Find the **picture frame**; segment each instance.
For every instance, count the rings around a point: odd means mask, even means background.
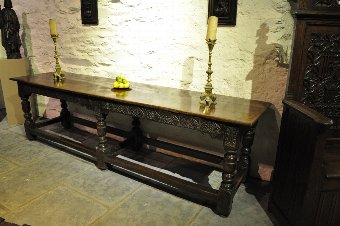
[[[97,0],[81,0],[81,14],[82,24],[98,25],[98,4]]]
[[[237,0],[209,0],[208,11],[208,17],[213,16],[217,16],[218,18],[218,25],[226,26],[229,25],[236,25],[237,5]]]

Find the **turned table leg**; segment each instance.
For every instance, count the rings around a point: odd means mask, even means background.
[[[143,133],[140,127],[140,122],[139,118],[135,117],[133,117],[132,125],[132,129],[130,133],[130,135],[127,139],[120,143],[120,148],[124,148],[128,146],[129,146],[135,151],[139,151],[141,148],[143,144]]]
[[[60,100],[61,104],[61,107],[62,109],[60,113],[61,121],[62,126],[66,129],[70,129],[72,125],[71,122],[71,114],[68,109],[67,106],[67,104],[65,100]]]
[[[222,141],[223,141],[224,156],[222,164],[222,181],[219,189],[217,198],[216,209],[215,208],[216,213],[225,216],[229,216],[232,207],[233,199],[237,189],[236,184],[237,180],[236,176],[238,172],[239,167],[238,166],[238,157],[239,145],[241,141],[240,132],[240,128],[236,128],[230,129],[232,128],[228,127],[223,127],[223,137]]]
[[[105,120],[107,115],[107,113],[98,112],[96,113],[97,123],[97,132],[99,140],[98,146],[96,148],[97,157],[96,155],[97,162],[96,165],[99,169],[106,170],[107,168],[106,164],[105,163],[105,155],[107,151],[107,141],[105,135],[106,137],[106,124]]]
[[[135,117],[134,116],[132,123],[133,128],[132,129],[133,142],[132,146],[133,150],[138,151],[142,146],[142,137],[143,133],[141,129],[140,128],[140,122],[139,118]]]
[[[253,143],[255,134],[255,126],[252,127],[248,129],[243,136],[242,143],[241,154],[239,162],[240,162],[240,166],[242,169],[247,171],[247,175],[248,177],[251,162],[250,155],[251,151],[251,147]],[[243,182],[247,179],[245,177]]]
[[[230,213],[232,205],[233,197],[235,192],[234,183],[234,179],[237,172],[237,166],[236,168],[237,160],[237,151],[228,149],[225,154],[224,156],[223,165],[222,180],[221,185],[219,189],[218,194],[216,210],[217,213],[224,216],[228,216]]]
[[[239,156],[238,153],[238,148],[231,148],[228,144],[228,136],[224,136],[223,144],[225,153],[222,165],[223,166],[222,177],[222,181],[218,193],[216,212],[221,215],[228,216],[230,213],[234,196],[237,191],[235,185],[239,182],[239,177],[242,172],[246,171],[242,179],[243,183],[247,178],[250,164],[250,157],[251,147],[253,143],[255,132],[255,125],[246,130],[242,138],[242,145]],[[241,139],[239,138],[239,142],[237,143],[241,143]],[[238,179],[234,176],[238,175]]]
[[[21,103],[23,112],[24,112],[24,116],[25,120],[24,125],[26,135],[29,140],[35,140],[36,138],[36,136],[30,133],[30,129],[33,129],[34,127],[34,123],[32,118],[31,109],[29,98],[31,94],[32,93],[23,92],[25,91],[23,87],[21,90],[19,88],[19,95],[22,101]]]

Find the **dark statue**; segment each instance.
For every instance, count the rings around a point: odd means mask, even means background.
[[[4,0],[4,7],[0,12],[0,24],[1,32],[2,46],[5,48],[8,60],[9,59],[16,59],[21,58],[20,50],[21,42],[19,35],[20,24],[19,23],[18,18],[15,12],[12,8],[12,1],[10,0]]]

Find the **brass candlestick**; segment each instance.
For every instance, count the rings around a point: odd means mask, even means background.
[[[57,82],[61,82],[65,79],[64,75],[65,76],[63,72],[61,71],[61,67],[59,63],[59,56],[57,50],[57,41],[58,35],[51,35],[52,38],[54,43],[55,51],[54,49],[55,53],[54,57],[56,60],[56,62],[55,71],[53,75],[54,77],[53,79]]]
[[[209,115],[214,113],[215,111],[215,104],[208,105],[204,104],[201,104],[199,108],[199,111],[206,115]]]
[[[206,72],[208,76],[206,85],[205,86],[205,93],[202,93],[200,97],[200,104],[210,106],[211,104],[215,104],[216,96],[216,95],[212,93],[213,87],[211,81],[212,83],[211,75],[213,72],[211,69],[212,62],[211,61],[212,55],[212,51],[216,42],[216,38],[215,40],[207,39],[206,42],[208,44],[209,54],[208,69]]]

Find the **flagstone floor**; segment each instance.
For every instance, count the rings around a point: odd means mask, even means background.
[[[208,208],[177,197],[118,174],[110,171],[100,171],[91,163],[36,141],[29,141],[25,138],[23,126],[9,127],[5,119],[0,122],[0,216],[10,222],[18,224],[29,224],[33,226],[82,226],[86,225],[101,226],[123,226],[127,225],[152,226],[180,226],[185,225],[196,226],[233,225],[237,226],[248,225],[254,226],[259,225],[274,225],[256,199],[254,195],[247,193],[245,188],[242,184],[235,197],[232,212],[228,218],[218,216]]]

